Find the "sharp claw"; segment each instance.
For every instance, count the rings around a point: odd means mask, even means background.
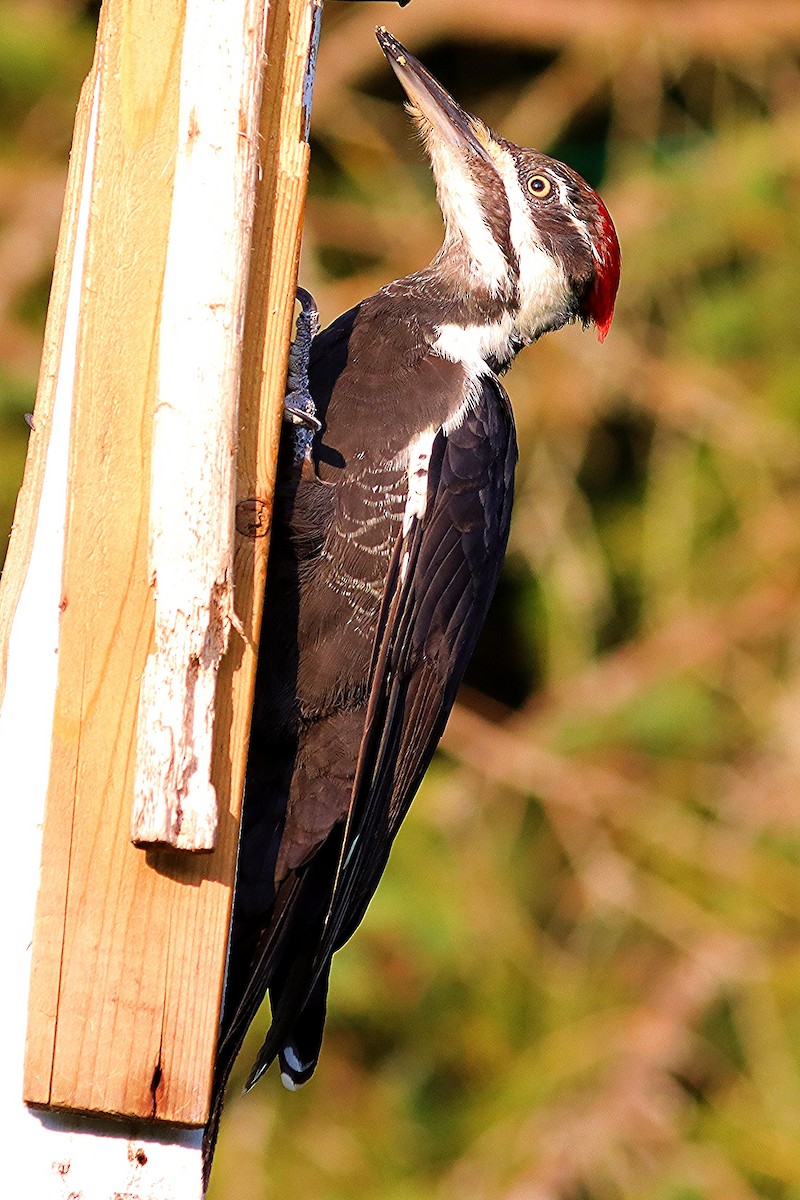
[[[302,311],[297,319],[295,339],[291,346],[287,379],[287,390],[284,406],[284,419],[299,427],[295,436],[295,459],[300,462],[311,452],[311,438],[322,430],[322,424],[316,416],[314,404],[309,390],[308,371],[311,344],[319,328],[319,313],[313,296],[305,289],[298,287],[296,295]]]
[[[311,429],[315,433],[319,433],[322,428],[322,424],[315,415],[310,412],[288,403],[284,402],[284,419],[291,421],[291,423]]]
[[[314,314],[318,319],[318,309],[313,295],[307,290],[299,286],[296,288],[296,297],[301,306],[303,313],[308,314]]]

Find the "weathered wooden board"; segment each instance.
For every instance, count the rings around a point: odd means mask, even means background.
[[[90,138],[93,166],[81,284],[73,397],[58,672],[43,842],[42,875],[36,915],[25,1070],[25,1099],[35,1105],[199,1125],[206,1117],[222,987],[274,475],[308,159],[303,103],[308,57],[322,0],[271,0],[267,25],[267,67],[259,126],[238,122],[235,134],[258,148],[258,170],[252,173],[255,224],[250,261],[237,266],[248,280],[242,342],[234,561],[235,624],[218,674],[211,777],[220,806],[214,853],[197,856],[134,848],[129,839],[140,679],[154,642],[154,603],[148,568],[151,437],[158,371],[160,311],[172,206],[184,5],[107,0],[98,41],[96,135]],[[202,7],[217,14],[220,38],[230,26],[258,39],[258,3],[206,0]],[[66,253],[59,262],[51,303],[64,307],[72,267]],[[58,372],[60,339],[53,336],[43,380]]]

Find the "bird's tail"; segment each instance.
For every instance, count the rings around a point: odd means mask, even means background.
[[[209,1116],[203,1135],[203,1185],[207,1188],[222,1112],[225,1092],[233,1066],[240,1051],[246,1034],[279,969],[292,916],[300,892],[301,876],[292,873],[278,891],[271,921],[258,942],[252,955],[247,954],[247,963],[236,963],[237,951],[232,948],[230,980],[217,1050]],[[235,974],[247,980],[237,988]]]
[[[330,966],[330,961],[315,984],[301,1011],[297,1015],[296,1008],[290,1031],[283,1039],[278,1054],[280,1062],[282,1084],[289,1090],[296,1090],[310,1079],[316,1068],[320,1053],[326,1017],[327,1000]],[[271,991],[274,1012],[280,1013],[282,1008],[282,996]],[[254,1068],[254,1075],[258,1068],[258,1061]]]

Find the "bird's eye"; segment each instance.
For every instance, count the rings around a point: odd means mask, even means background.
[[[553,185],[551,179],[542,174],[535,174],[530,176],[527,182],[528,191],[537,199],[545,199],[549,197],[553,190]]]

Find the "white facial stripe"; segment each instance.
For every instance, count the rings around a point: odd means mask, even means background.
[[[573,209],[571,204],[567,203],[566,210],[568,217],[587,247],[597,260],[598,254],[596,248],[593,243],[591,236],[585,224],[576,214]]]
[[[460,155],[438,137],[434,131],[427,134],[427,143],[437,187],[437,195],[446,225],[446,243],[461,240],[465,241],[472,271],[477,281],[495,295],[508,280],[509,266],[502,251],[495,241],[484,218],[477,191]]]
[[[570,199],[566,182],[561,177],[557,177],[559,195],[564,209],[571,222],[587,246],[591,251],[594,258],[599,261],[600,257],[589,232],[585,224],[577,215]]]
[[[510,237],[520,262],[520,310],[514,327],[523,341],[529,341],[543,328],[547,327],[554,315],[562,312],[569,301],[569,288],[563,268],[545,249],[538,235],[530,213],[530,208],[521,188],[514,157],[502,147],[492,144],[490,151],[504,182],[511,213]],[[561,180],[555,179],[560,189],[563,185]]]

